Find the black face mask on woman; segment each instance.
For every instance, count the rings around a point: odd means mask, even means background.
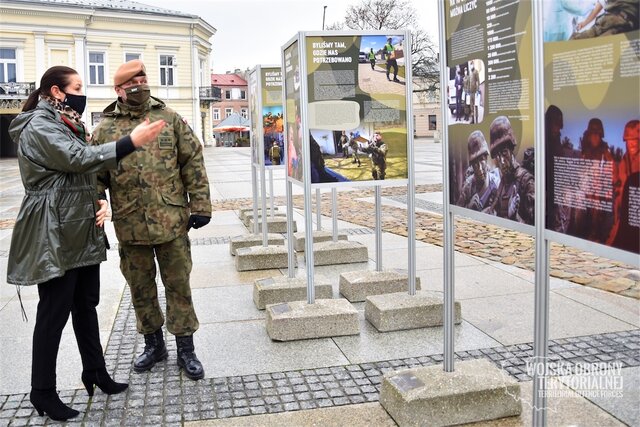
[[[82,115],[86,107],[87,97],[83,95],[67,94],[66,92],[65,95],[66,97],[63,103],[71,108],[75,111],[80,115]]]

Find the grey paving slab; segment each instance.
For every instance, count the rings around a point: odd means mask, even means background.
[[[209,323],[261,319],[265,317],[264,312],[257,309],[254,304],[252,299],[253,285],[237,285],[235,286],[222,286],[204,289],[196,289],[192,290],[192,295],[196,311],[199,320],[201,324]]]
[[[407,249],[407,241],[406,237],[401,236],[390,233],[383,233],[382,237],[383,251],[389,251],[395,249]],[[373,234],[349,236],[349,240],[358,241],[366,245],[373,255],[375,252],[375,234]],[[416,241],[416,248],[431,246],[428,244],[420,241]]]
[[[492,296],[504,295],[534,291],[534,284],[512,274],[485,264],[473,266],[460,266],[455,269],[455,299],[460,300]],[[438,269],[434,270],[423,270],[417,271],[417,276],[419,276],[423,282],[423,289],[439,292],[443,292],[443,270]]]
[[[368,322],[364,318],[364,314],[360,313],[361,328],[359,336],[339,337],[332,338],[351,363],[363,363],[381,360],[386,360],[442,353],[443,349],[443,327],[438,327],[380,333]],[[457,351],[470,350],[481,348],[497,346],[499,343],[470,324],[464,321],[459,325],[455,326],[455,347]]]
[[[421,270],[443,268],[443,251],[442,247],[431,245],[426,246],[416,247],[416,269]],[[406,248],[400,248],[388,251],[383,249],[383,268],[407,268],[408,262],[408,252]],[[469,266],[477,266],[484,265],[484,262],[468,255],[455,252],[455,263],[456,267]]]
[[[615,427],[624,426],[624,424],[596,405],[574,393],[569,389],[561,384],[557,385],[566,393],[566,397],[547,400],[547,425],[552,426],[590,426]],[[532,381],[521,383],[521,398],[523,410],[520,416],[478,423],[466,424],[467,427],[512,427],[529,426],[533,425],[531,405],[532,401]],[[549,381],[558,382],[554,378]]]
[[[25,322],[22,318],[21,310],[19,301],[16,299],[7,304],[0,312],[0,339],[16,337],[32,337],[37,309],[38,299],[37,293],[32,292],[37,288],[30,289],[22,294],[22,301],[28,320]],[[100,302],[97,308],[99,326],[103,333],[111,330],[122,295],[122,288],[118,290],[102,290],[100,296]],[[63,333],[72,333],[70,317]]]
[[[506,345],[533,341],[534,293],[520,293],[508,295],[502,295],[490,297],[468,299],[464,301],[463,310],[463,318],[496,340]],[[550,321],[549,338],[553,339],[633,329],[633,325],[622,321],[558,294],[551,292],[550,297]]]
[[[31,386],[32,335],[11,337],[1,337],[2,343],[0,350],[0,395],[20,393],[29,393]],[[57,390],[69,390],[83,387],[81,382],[82,364],[75,337],[69,324],[66,326],[62,336],[57,359]],[[106,346],[109,338],[109,330],[101,330],[100,336],[103,350]]]
[[[191,289],[208,288],[219,286],[240,285],[253,283],[257,279],[282,275],[281,270],[275,269],[240,272],[237,271],[234,264],[203,264],[201,263],[193,266],[191,277]]]
[[[619,370],[611,370],[589,375],[576,375],[559,377],[559,381],[599,407],[605,410],[618,419],[630,426],[640,426],[640,367],[632,367]],[[586,384],[591,384],[585,389],[581,388]]]
[[[237,223],[218,225],[208,225],[198,230],[202,231],[197,233],[193,233],[189,232],[189,235],[193,237],[199,237],[200,235],[208,237],[229,236],[235,236],[244,234],[248,234],[250,232],[239,220]]]
[[[224,427],[228,426],[247,427],[261,426],[265,427],[288,426],[308,427],[312,426],[335,427],[349,426],[354,427],[395,427],[395,423],[379,403],[365,403],[338,407],[324,408],[274,414],[269,414],[200,421],[185,423],[185,427]]]
[[[228,246],[224,244],[220,244],[216,245],[192,245],[191,247],[192,259],[194,266],[205,263],[216,264],[228,264],[233,265],[234,261],[233,256],[229,253]]]
[[[239,322],[208,324],[202,325],[198,333],[203,347],[209,350],[198,357],[207,368],[206,377],[214,377],[238,375],[246,375],[288,370],[307,369],[345,364],[349,362],[330,338],[283,343],[271,341],[267,334],[264,321]]]
[[[557,289],[554,292],[598,310],[611,316],[636,326],[640,326],[640,301],[629,297],[622,296],[594,288],[580,286],[564,289]]]

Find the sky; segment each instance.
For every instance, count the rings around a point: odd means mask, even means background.
[[[348,6],[360,4],[359,0],[183,0],[175,2],[163,0],[135,0],[141,3],[183,12],[200,16],[218,31],[211,39],[212,45],[212,72],[217,73],[224,73],[228,71],[250,69],[258,65],[280,65],[280,48],[299,31],[322,31],[323,11],[326,25],[343,21]],[[422,27],[430,36],[434,43],[438,43],[437,0],[410,0],[416,10]]]

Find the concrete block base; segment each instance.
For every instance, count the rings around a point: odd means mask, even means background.
[[[332,241],[333,237],[332,231],[319,230],[321,231],[313,231],[313,242],[316,243],[328,241]],[[294,233],[294,248],[296,252],[304,252],[306,239],[305,238],[305,232],[301,232],[297,233]],[[347,240],[347,234],[338,232],[338,240]]]
[[[287,233],[287,221],[285,217],[279,216],[274,217],[276,218],[267,217],[267,222],[268,232],[275,233]],[[249,230],[253,230],[253,218],[248,222],[247,226]],[[259,219],[258,224],[258,231],[261,232],[262,230],[262,221],[263,220]],[[297,226],[295,220],[293,223],[293,232],[297,231]]]
[[[309,304],[305,301],[297,301],[279,304],[268,305],[266,309],[266,321],[267,333],[272,340],[279,341],[285,341],[359,334],[358,312],[346,299],[317,299],[314,304]]]
[[[247,247],[258,246],[262,245],[262,234],[254,235],[256,234],[250,234],[248,235],[243,235],[234,237],[230,239],[229,246],[230,251],[231,255],[236,256],[236,250],[240,248]],[[268,233],[268,246],[275,245],[284,246],[285,240],[282,235],[273,233]]]
[[[487,360],[479,359],[455,363],[455,372],[445,372],[440,365],[409,369],[385,374],[380,394],[380,403],[399,426],[449,426],[489,420],[520,415],[522,410],[520,398],[520,385],[514,379]]]
[[[368,250],[366,246],[359,242],[355,241],[339,241],[335,242],[331,241],[315,243],[313,246],[314,256],[314,265],[318,266],[323,265],[328,265],[352,263],[368,262]]]
[[[277,213],[277,212],[272,216],[269,211],[268,213],[267,211],[267,218],[269,219],[273,219],[286,220],[286,215],[283,213]],[[244,215],[244,219],[242,221],[245,226],[249,226],[250,223],[253,219],[253,211],[249,212],[248,212]],[[261,222],[262,220],[262,214],[258,212],[258,221]]]
[[[306,279],[300,278],[291,278],[284,276],[270,278],[262,279],[254,281],[253,294],[253,299],[257,308],[261,310],[265,309],[267,305],[295,301],[307,301],[307,284]],[[333,299],[333,293],[332,285],[317,276],[314,278],[315,294],[316,299]]]
[[[249,213],[253,214],[253,209],[252,207],[250,208],[242,208],[238,211],[238,215],[241,220],[244,221],[245,217],[245,215]],[[277,213],[282,213],[279,209],[278,207],[274,207],[274,213],[279,214]],[[260,215],[262,210],[259,206],[257,210],[259,215]],[[270,207],[267,207],[267,211],[270,215],[271,210]]]
[[[253,246],[249,247],[240,248],[236,250],[235,265],[237,271],[264,270],[266,269],[283,268],[288,267],[288,254],[287,247],[283,246]]]
[[[382,332],[439,326],[443,324],[443,303],[442,299],[430,297],[425,295],[417,294],[412,296],[405,292],[387,294],[373,295],[366,298],[365,309],[365,317],[378,331]],[[461,308],[459,302],[455,302],[455,324],[461,323]]]
[[[391,293],[408,292],[408,273],[397,270],[371,271],[363,270],[357,271],[347,272],[340,274],[339,287],[341,295],[351,302],[365,301],[367,296]],[[416,290],[421,289],[420,284],[420,278],[416,276]]]

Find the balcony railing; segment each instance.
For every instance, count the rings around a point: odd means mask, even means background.
[[[2,82],[0,85],[0,99],[26,99],[35,89],[35,82]]]
[[[200,87],[199,91],[200,101],[207,101],[212,102],[221,100],[221,89],[217,87],[210,86],[208,87]]]

